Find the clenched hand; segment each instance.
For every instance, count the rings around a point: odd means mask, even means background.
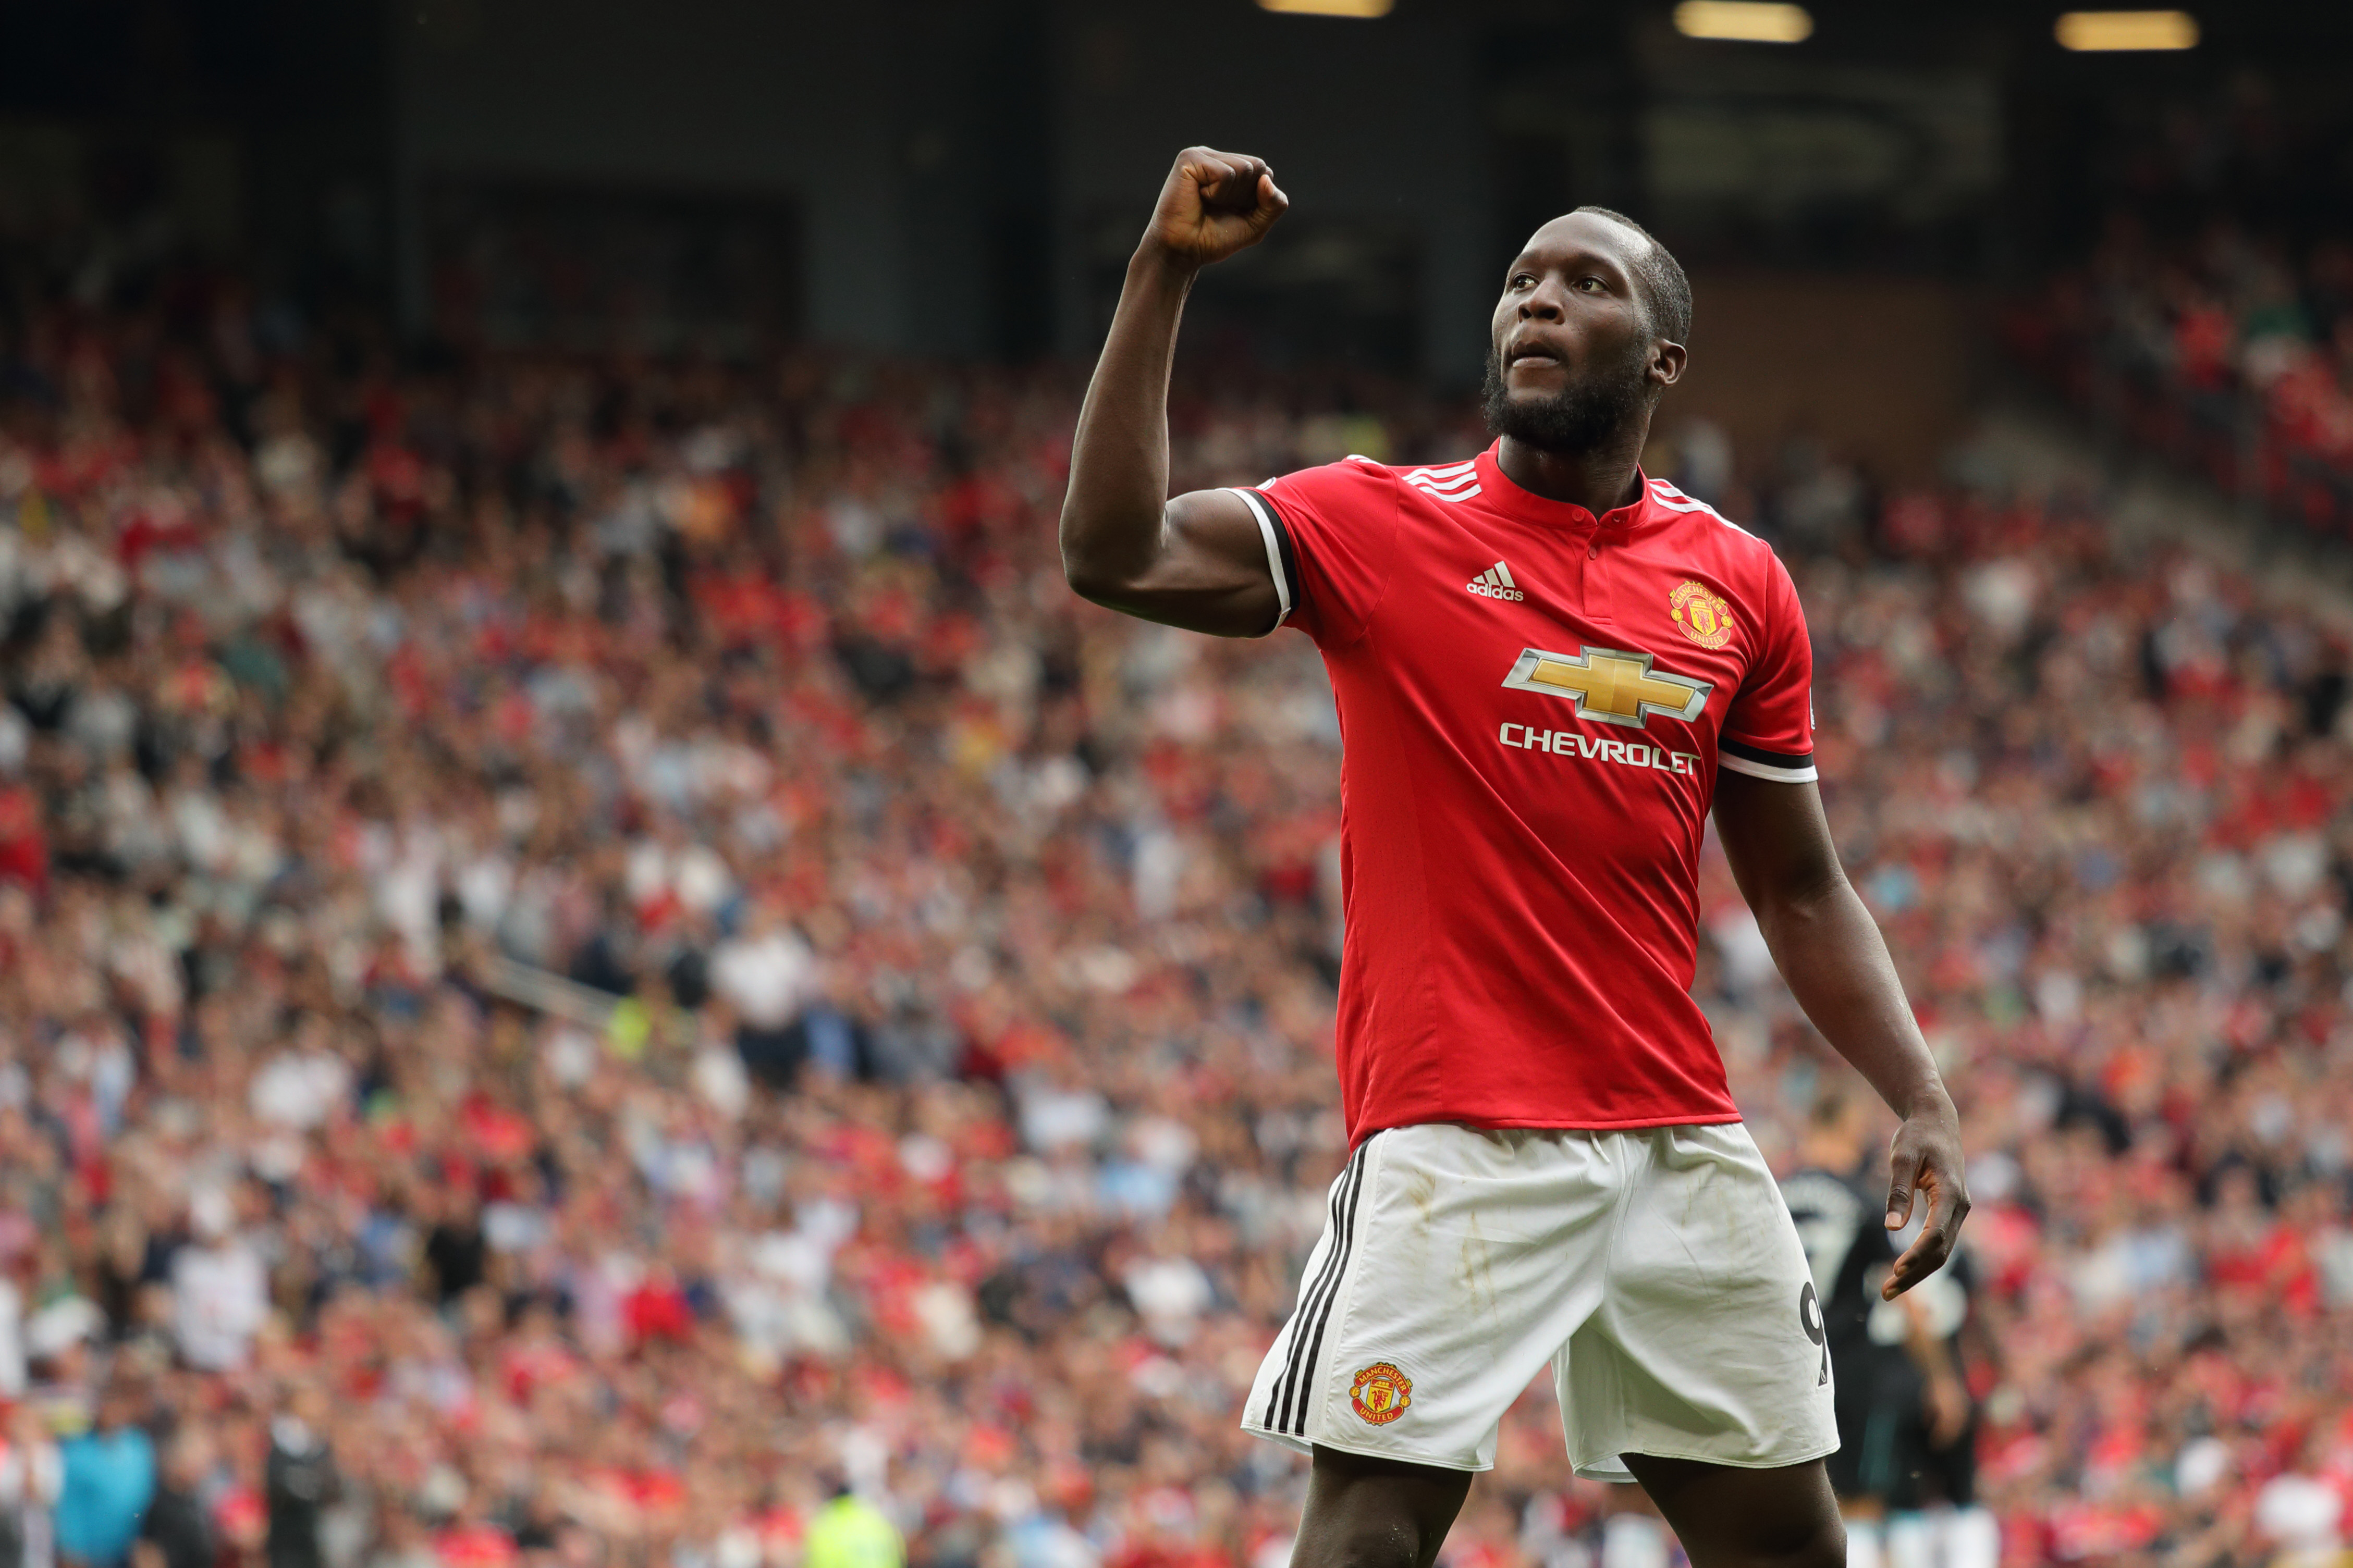
[[[1163,186],[1145,237],[1144,249],[1160,251],[1166,259],[1195,268],[1212,264],[1260,241],[1290,205],[1263,159],[1195,146],[1179,153]]]

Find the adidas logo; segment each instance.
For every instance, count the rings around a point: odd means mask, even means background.
[[[1520,601],[1525,599],[1525,594],[1517,588],[1507,565],[1499,560],[1495,564],[1465,585],[1470,593],[1499,600]]]

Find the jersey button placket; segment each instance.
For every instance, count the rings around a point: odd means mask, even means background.
[[[1580,563],[1580,588],[1582,615],[1599,629],[1612,627],[1616,620],[1614,601],[1610,590],[1611,569],[1601,565],[1605,544],[1611,542],[1610,533],[1598,521],[1583,532],[1586,548],[1584,561]],[[1613,557],[1621,567],[1622,559]]]
[[[1589,575],[1586,563],[1599,558],[1599,533],[1589,523],[1577,526],[1574,530],[1575,535],[1584,540],[1588,547],[1581,556],[1571,555],[1570,562],[1574,577],[1574,608],[1580,616],[1587,614],[1588,595],[1587,581]]]

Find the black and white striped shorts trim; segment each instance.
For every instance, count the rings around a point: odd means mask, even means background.
[[[1718,763],[1722,769],[1778,782],[1810,782],[1820,777],[1811,753],[1777,753],[1726,738],[1718,738]]]
[[[1305,1438],[1314,1382],[1315,1366],[1320,1358],[1326,1330],[1350,1262],[1366,1168],[1373,1138],[1369,1137],[1356,1148],[1346,1168],[1333,1184],[1329,1207],[1331,1245],[1319,1268],[1302,1292],[1300,1302],[1288,1326],[1291,1342],[1281,1373],[1269,1394],[1260,1425],[1269,1431]]]

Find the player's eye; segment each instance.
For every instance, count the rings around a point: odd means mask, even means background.
[[[1597,277],[1588,276],[1578,279],[1576,286],[1580,289],[1588,292],[1598,292],[1606,289],[1606,284]]]
[[[1533,275],[1522,272],[1514,274],[1509,280],[1508,287],[1514,289],[1532,287],[1535,280]]]

